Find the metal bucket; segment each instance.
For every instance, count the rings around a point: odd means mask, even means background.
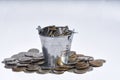
[[[70,52],[71,44],[73,36],[73,32],[72,30],[70,35],[59,36],[53,37],[47,36],[42,34],[43,29],[42,29],[39,27],[37,28],[38,30],[41,41],[42,47],[42,51],[44,55],[45,59],[47,65],[46,66],[53,68],[56,66],[56,61],[58,57],[61,57],[63,63],[66,64],[68,63],[68,58],[70,53],[68,52]]]

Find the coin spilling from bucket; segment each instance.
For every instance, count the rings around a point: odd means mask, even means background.
[[[35,72],[39,74],[53,73],[56,74],[62,74],[66,71],[68,72],[72,72],[78,74],[83,74],[85,73],[93,70],[93,68],[97,67],[101,67],[105,61],[106,60],[100,59],[95,59],[91,56],[87,56],[83,54],[76,54],[76,52],[74,51],[70,51],[69,60],[68,59],[68,64],[63,64],[60,57],[57,58],[56,63],[56,67],[52,68],[49,68],[45,66],[45,59],[42,52],[41,54],[38,49],[33,48],[31,49],[30,49],[26,52],[21,52],[12,56],[9,58],[5,58],[3,62],[1,62],[5,64],[5,68],[9,69],[13,69],[11,70],[15,72],[20,72],[22,71],[26,73],[31,73]]]

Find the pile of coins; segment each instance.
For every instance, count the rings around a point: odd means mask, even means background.
[[[44,58],[42,53],[40,53],[38,49],[33,49],[35,48],[28,50],[28,52],[21,52],[12,56],[9,58],[4,59],[3,63],[5,63],[5,68],[11,69],[11,67],[13,71],[17,72],[21,71],[28,72],[33,72],[37,70],[40,66],[41,65],[44,63]]]
[[[22,71],[26,73],[31,73],[35,72],[39,74],[53,73],[56,74],[62,74],[66,71],[75,73],[80,74],[82,74],[93,70],[93,67],[100,67],[104,64],[102,63],[105,63],[105,60],[101,59],[94,59],[94,58],[90,56],[86,56],[82,54],[76,54],[76,52],[74,51],[70,51],[69,59],[68,64],[63,64],[60,57],[57,58],[56,63],[56,67],[54,68],[50,68],[45,65],[46,64],[45,61],[43,54],[44,53],[40,53],[38,49],[33,48],[29,50],[27,51],[29,52],[21,52],[12,56],[9,58],[5,58],[3,62],[5,64],[5,68],[12,69],[12,71],[16,72],[20,72]]]
[[[73,33],[73,31],[69,30],[68,26],[62,27],[57,27],[54,25],[52,26],[48,26],[40,30],[39,34],[44,36],[55,37],[62,36],[69,35]]]

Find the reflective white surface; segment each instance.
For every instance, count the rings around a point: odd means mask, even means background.
[[[84,53],[85,55],[89,55],[98,58],[106,59],[107,62],[105,63],[103,67],[97,68],[92,71],[85,74],[77,74],[65,72],[64,74],[60,75],[49,74],[43,75],[37,74],[35,73],[31,74],[27,74],[22,72],[16,73],[4,68],[4,64],[0,63],[1,80],[42,80],[40,79],[47,80],[54,80],[52,79],[59,80],[119,80],[120,78],[119,76],[120,70],[119,71],[120,63],[119,65],[120,57],[119,59],[120,53],[120,2],[110,2],[100,1],[96,2],[92,1],[84,2],[83,1],[79,2],[64,2],[66,1],[58,2],[43,1],[41,2],[37,1],[31,2],[33,1],[19,1],[17,2],[13,1],[3,2],[5,1],[0,1],[0,53],[0,61],[17,53],[23,51],[25,51],[31,48],[40,48],[41,51],[41,45],[38,33],[37,32],[36,27],[39,25],[43,26],[54,25],[59,25],[63,26],[68,25],[71,29],[75,29],[75,31],[79,33],[74,35],[71,49],[77,52],[78,53]]]

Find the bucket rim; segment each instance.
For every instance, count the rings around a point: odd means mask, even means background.
[[[39,35],[43,37],[54,38],[60,38],[69,36],[73,36],[74,33],[72,33],[67,35],[61,36],[46,36],[39,34]]]

